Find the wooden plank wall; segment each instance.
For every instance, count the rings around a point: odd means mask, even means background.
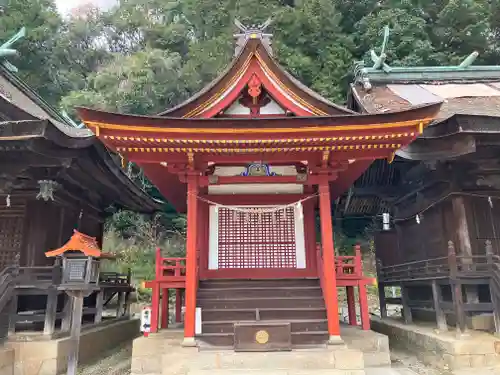
[[[24,219],[26,207],[26,200],[22,197],[12,196],[0,195],[0,270],[14,262],[16,255],[21,253],[23,237],[24,237]]]
[[[493,207],[491,207],[487,197],[471,197],[466,197],[466,209],[468,210],[469,226],[469,231],[471,238],[471,243],[474,254],[483,255],[485,254],[485,240],[491,240],[494,253],[500,254],[500,200],[492,200]]]
[[[22,195],[11,194],[10,199],[10,207],[1,203],[6,201],[6,196],[0,195],[0,269],[7,265],[12,264],[16,255],[20,254],[20,266],[43,266],[52,264],[53,260],[45,257],[44,253],[49,250],[54,249],[64,244],[71,237],[74,229],[78,229],[87,234],[96,237],[100,242],[102,238],[103,220],[94,215],[83,215],[80,221],[80,206],[76,206],[73,202],[66,202],[59,198],[55,201],[35,200],[36,194]]]
[[[449,240],[456,241],[456,224],[452,209],[451,198],[437,204],[420,215],[420,223],[417,222],[415,217],[407,218],[403,221],[396,221],[393,230],[386,232],[382,232],[376,235],[375,242],[377,258],[381,259],[383,265],[391,265],[439,257],[447,255],[447,243]]]

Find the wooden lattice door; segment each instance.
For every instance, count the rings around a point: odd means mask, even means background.
[[[258,213],[250,211],[247,213],[235,211],[229,208],[220,207],[217,214],[218,227],[217,240],[217,269],[246,268],[297,268],[297,258],[296,217],[294,207],[289,207],[278,212],[264,212]]]
[[[0,217],[0,270],[7,266],[12,265],[15,261],[17,255],[20,254],[22,242],[23,226],[24,219],[21,215],[17,217]]]

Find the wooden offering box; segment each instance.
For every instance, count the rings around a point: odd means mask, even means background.
[[[239,352],[282,351],[291,351],[291,327],[290,323],[276,322],[278,323],[234,323],[234,350]]]

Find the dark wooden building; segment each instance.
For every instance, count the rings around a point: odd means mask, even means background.
[[[67,307],[63,293],[57,291],[57,267],[53,267],[54,260],[46,258],[44,252],[60,247],[72,236],[74,228],[97,239],[101,246],[104,221],[117,207],[150,214],[161,209],[161,203],[153,199],[129,178],[120,165],[120,159],[110,153],[88,128],[78,126],[49,105],[0,61],[0,315],[0,339],[5,333],[5,323],[11,322],[11,331],[16,331],[16,323],[44,323],[44,333],[53,334],[56,316],[63,330],[69,328],[63,322]],[[96,323],[101,320],[102,304],[117,294],[123,296],[131,291],[130,276],[103,274],[102,285],[108,291],[101,297],[99,292],[90,297],[86,304],[84,319],[90,314]],[[45,317],[52,310],[50,318]]]
[[[443,102],[438,118],[412,144],[396,152],[393,163],[375,162],[338,203],[345,216],[375,215],[381,230],[375,237],[376,254],[379,261],[379,286],[398,285],[402,287],[402,300],[394,299],[387,301],[404,303],[407,321],[426,312],[437,313],[438,323],[444,328],[444,316],[451,322],[458,322],[462,329],[474,315],[498,313],[497,298],[498,283],[497,262],[500,249],[500,66],[473,66],[474,53],[458,66],[440,67],[391,67],[375,54],[373,67],[358,66],[348,99],[350,108],[365,113],[383,113],[387,111],[406,109],[427,103]],[[384,230],[382,222],[384,212],[388,226]],[[384,313],[385,301],[381,292],[382,315]]]

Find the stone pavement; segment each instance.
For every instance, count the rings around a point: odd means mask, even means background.
[[[220,369],[216,370],[210,369],[212,370],[197,370],[189,372],[189,375],[354,375],[363,374],[363,371],[353,370],[334,370],[330,369],[326,370],[304,370],[259,370],[237,369]],[[378,367],[376,368],[366,368],[364,372],[365,375],[417,375],[417,373],[407,369],[396,369],[388,367]]]
[[[365,375],[416,375],[417,373],[409,369],[400,368],[382,367],[379,367],[375,368],[365,368]]]

